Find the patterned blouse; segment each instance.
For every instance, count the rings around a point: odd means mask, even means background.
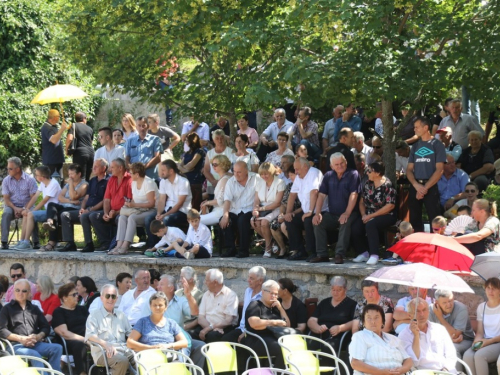
[[[485,223],[483,228],[491,229],[492,234],[485,238],[484,239],[485,248],[485,252],[500,252],[500,222],[498,218],[494,216],[489,216]],[[479,232],[478,222],[474,220],[466,226],[465,230],[465,234]]]
[[[380,295],[380,299],[379,300],[378,305],[383,308],[385,314],[390,314],[394,313],[394,307],[393,303],[391,299],[383,295]],[[360,330],[363,328],[363,324],[361,320],[362,313],[365,306],[368,304],[366,299],[363,299],[356,307],[355,313],[354,315],[354,319],[359,319],[360,323]]]
[[[373,181],[368,180],[364,186],[363,189],[362,195],[365,207],[366,207],[366,214],[371,214],[377,211],[383,207],[388,204],[396,204],[396,191],[393,187],[391,182],[386,176],[386,181],[376,189]]]

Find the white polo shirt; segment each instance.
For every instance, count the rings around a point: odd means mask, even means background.
[[[157,291],[149,285],[149,288],[141,293],[138,297],[134,299],[134,294],[137,288],[132,289],[128,291],[123,295],[121,300],[120,305],[116,310],[122,311],[127,317],[131,325],[134,325],[140,318],[144,316],[142,312],[143,310],[143,305],[145,304],[149,305],[149,298]]]
[[[318,168],[311,167],[302,180],[298,175],[297,175],[291,189],[291,193],[297,193],[300,201],[303,212],[306,213],[310,211],[314,211],[315,207],[310,207],[310,192],[313,190],[319,190],[323,177],[322,173]],[[328,199],[325,199],[321,210],[323,212],[328,210]]]
[[[231,201],[230,212],[231,212],[237,215],[241,212],[246,213],[252,211],[253,207],[257,183],[260,179],[260,176],[252,172],[248,172],[248,176],[245,186],[241,185],[235,178],[234,176],[230,178],[226,184],[224,192],[224,201]]]
[[[167,199],[165,207],[165,211],[169,208],[175,206],[179,200],[179,196],[187,196],[182,206],[179,211],[186,213],[191,207],[192,195],[190,185],[188,180],[180,175],[176,175],[173,184],[167,179],[162,179],[160,183],[159,193],[167,195]]]

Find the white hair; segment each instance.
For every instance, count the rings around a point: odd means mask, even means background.
[[[272,287],[275,287],[279,289],[279,283],[273,280],[268,280],[262,284],[262,290],[264,290],[268,289]]]
[[[286,115],[286,111],[282,108],[279,108],[275,110],[274,113],[275,114],[280,113]]]
[[[145,269],[140,269],[136,271],[134,275],[134,279],[137,279],[138,278],[140,273],[143,272],[148,272],[146,273],[150,274],[149,270]]]
[[[331,278],[330,283],[331,286],[339,286],[344,288],[345,290],[347,287],[347,281],[344,277],[340,276],[335,276]]]
[[[173,276],[166,274],[160,276],[160,280],[165,279],[167,280],[170,286],[175,286],[175,278]]]
[[[452,291],[443,289],[439,289],[435,291],[434,296],[434,297],[436,300],[442,297],[448,298],[453,297],[453,295]]]
[[[102,286],[101,289],[100,295],[102,296],[104,295],[106,290],[111,289],[115,289],[113,290],[117,291],[117,287],[115,285],[111,284],[106,284]]]
[[[207,276],[210,281],[215,281],[219,284],[223,284],[224,280],[223,273],[218,269],[213,268],[206,271],[205,275]]]
[[[358,131],[357,131],[353,133],[355,139],[358,143],[359,141],[364,142],[365,140],[365,138],[362,132]]]
[[[190,266],[186,266],[182,268],[181,269],[181,274],[184,273],[184,277],[188,280],[192,280],[191,279],[195,282],[193,283],[197,283],[197,276],[195,270]]]
[[[345,156],[341,153],[340,152],[336,152],[334,153],[330,156],[330,164],[332,163],[334,159],[343,159],[345,162],[346,160]]]
[[[253,274],[259,277],[259,279],[264,280],[265,280],[266,276],[266,270],[264,267],[258,266],[254,266],[249,270],[249,274]]]

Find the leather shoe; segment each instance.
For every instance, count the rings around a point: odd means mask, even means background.
[[[308,261],[310,262],[308,263],[314,263],[329,262],[329,257],[321,257],[317,256]]]
[[[221,255],[222,258],[235,257],[236,255],[236,251],[232,250],[228,250],[230,251],[227,251]]]
[[[73,242],[67,242],[65,246],[62,248],[56,250],[59,252],[68,252],[77,251],[77,248],[75,243]]]
[[[336,263],[334,264],[343,264],[344,262],[343,256],[341,255],[336,255],[335,258],[334,262]]]
[[[34,242],[33,245],[33,249],[36,250],[40,249],[40,243],[38,242]]]
[[[310,262],[312,258],[313,259],[317,257],[317,256],[316,254],[312,254],[307,257],[306,262]]]
[[[8,250],[9,248],[9,246],[7,242],[2,242],[1,246],[2,250]]]
[[[236,258],[245,258],[249,257],[249,254],[247,253],[243,253],[239,252],[241,253],[236,254]]]
[[[91,242],[89,243],[87,243],[85,247],[80,251],[83,253],[94,252],[95,250],[94,244]]]
[[[291,256],[287,259],[291,261],[306,260],[308,258],[307,254],[298,252],[292,256]]]

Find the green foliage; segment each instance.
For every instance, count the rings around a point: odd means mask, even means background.
[[[483,194],[483,198],[488,200],[491,202],[496,202],[498,207],[500,207],[500,186],[491,184],[487,188],[484,192]]]
[[[65,111],[72,114],[76,110],[83,110],[92,118],[100,104],[100,97],[94,97],[94,84],[92,76],[84,74],[73,66],[66,64],[55,49],[54,45],[62,32],[55,28],[56,14],[49,3],[43,0],[0,0],[0,39],[2,46],[0,53],[0,165],[5,165],[7,157],[19,156],[26,165],[34,165],[40,161],[40,129],[50,106],[31,105],[30,102],[39,91],[57,82],[75,84],[92,96],[83,100],[65,104]]]

